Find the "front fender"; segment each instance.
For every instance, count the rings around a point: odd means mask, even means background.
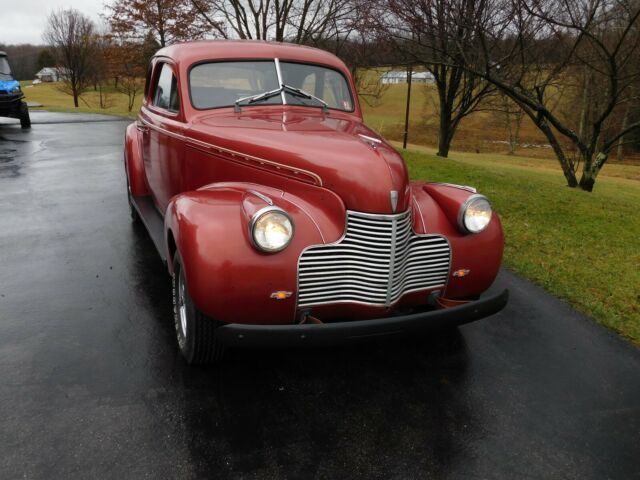
[[[451,267],[450,274],[444,294],[449,299],[475,297],[488,289],[495,279],[500,268],[504,245],[504,236],[499,216],[494,212],[490,223],[485,230],[477,234],[469,234],[461,232],[457,224],[457,215],[459,208],[473,192],[453,186],[433,183],[412,182],[411,186],[414,212],[414,229],[416,233],[439,234],[447,238],[451,248]],[[469,270],[466,276],[454,276],[453,273],[461,270]]]
[[[343,233],[345,222],[345,208],[339,197],[327,190],[309,185],[295,186],[288,192],[249,183],[222,183],[210,185],[176,196],[170,201],[165,218],[165,226],[168,264],[171,272],[174,254],[178,250],[183,262],[187,287],[196,306],[208,316],[224,323],[273,324],[285,324],[294,322],[296,313],[297,263],[302,250],[309,245],[335,242]],[[295,233],[291,243],[285,250],[272,254],[263,253],[254,248],[250,239],[249,223],[254,213],[268,205],[264,196],[289,213],[295,225]],[[291,296],[282,300],[273,299],[271,294],[277,291],[291,292]]]

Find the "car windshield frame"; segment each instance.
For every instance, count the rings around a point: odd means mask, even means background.
[[[276,71],[280,85],[274,87],[281,88],[282,83],[286,83],[283,79],[281,74],[280,67],[283,63],[292,64],[305,65],[329,70],[338,74],[343,79],[351,109],[346,109],[329,106],[327,109],[345,113],[353,113],[357,110],[352,86],[347,77],[341,70],[332,66],[326,64],[314,62],[308,62],[278,58],[230,58],[228,59],[209,59],[196,62],[189,66],[187,73],[187,87],[189,99],[192,107],[198,111],[216,110],[224,108],[235,108],[235,103],[231,103],[224,105],[205,107],[199,106],[194,102],[192,89],[191,76],[194,69],[200,66],[205,65],[225,63],[241,63],[264,62],[272,63]],[[318,108],[318,103],[306,105],[298,103],[291,103],[287,102],[285,92],[283,92],[280,103],[243,103],[241,108],[252,107],[278,106],[277,107],[287,106]],[[265,89],[265,92],[256,92],[255,95],[268,92]]]

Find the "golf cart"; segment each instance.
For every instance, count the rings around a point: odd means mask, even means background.
[[[20,119],[21,128],[25,129],[31,127],[31,123],[28,108],[26,103],[23,99],[24,95],[21,89],[18,81],[13,78],[7,58],[7,53],[0,51],[0,117],[8,117]]]

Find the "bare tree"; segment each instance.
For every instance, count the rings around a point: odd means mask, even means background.
[[[475,21],[476,40],[472,49],[458,45],[458,52],[465,58],[471,50],[474,60],[480,52],[482,64],[465,62],[465,68],[493,84],[517,104],[547,138],[560,164],[569,186],[592,191],[597,175],[605,164],[611,151],[626,134],[640,128],[640,122],[630,122],[623,126],[615,119],[632,99],[631,87],[640,80],[640,66],[636,60],[640,42],[639,29],[640,5],[637,1],[614,0],[486,0],[488,7],[482,21]],[[559,92],[570,91],[582,75],[575,99],[579,118],[563,115],[550,105]],[[582,164],[580,181],[576,174]]]
[[[504,126],[506,134],[506,142],[509,148],[508,154],[515,154],[516,150],[520,145],[520,132],[524,116],[524,112],[506,95],[501,92],[498,92],[489,98],[483,107],[483,111],[489,111],[498,115]]]
[[[57,66],[61,69],[63,76],[62,91],[73,96],[75,108],[79,107],[79,98],[91,82],[92,62],[96,49],[96,43],[95,26],[91,19],[75,9],[54,11],[49,15],[44,35],[44,39],[51,47]]]
[[[94,91],[98,93],[98,102],[101,109],[109,109],[113,104],[112,92],[108,85],[111,74],[111,66],[108,60],[112,44],[110,36],[104,33],[95,33],[95,46],[93,54],[90,59],[88,76],[93,87]],[[86,99],[79,97],[85,104],[89,105]]]
[[[209,28],[208,24],[194,7],[189,0],[115,0],[105,6],[107,13],[106,17],[114,35],[133,41],[142,41],[151,32],[161,47],[180,41],[193,40],[202,38]]]
[[[144,90],[145,74],[145,70],[147,66],[149,53],[145,47],[145,43],[134,42],[121,38],[111,37],[111,46],[108,56],[108,60],[109,68],[113,76],[117,78],[116,90],[121,93],[127,95],[127,107],[129,112],[132,111],[137,97]]]
[[[474,41],[475,32],[474,24],[482,14],[485,3],[468,0],[424,0],[417,2],[413,0],[382,0],[380,4],[379,22],[378,27],[382,35],[391,37],[405,62],[421,64],[433,75],[439,98],[439,123],[438,156],[448,157],[450,146],[458,127],[463,119],[478,109],[482,100],[494,90],[490,84],[466,68],[465,62],[477,63],[471,54],[470,48]],[[460,49],[467,51],[465,56],[460,54]]]
[[[344,23],[354,11],[355,4],[354,0],[191,0],[192,4],[209,25],[212,32],[224,38],[255,39],[262,40],[289,41],[300,44],[312,44],[318,41],[339,35],[342,31]]]

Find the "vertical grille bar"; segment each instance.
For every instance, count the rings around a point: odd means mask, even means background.
[[[391,244],[390,253],[388,283],[388,289],[385,304],[387,306],[391,305],[393,287],[393,283],[395,262],[396,250],[397,228],[397,217],[391,217]]]

